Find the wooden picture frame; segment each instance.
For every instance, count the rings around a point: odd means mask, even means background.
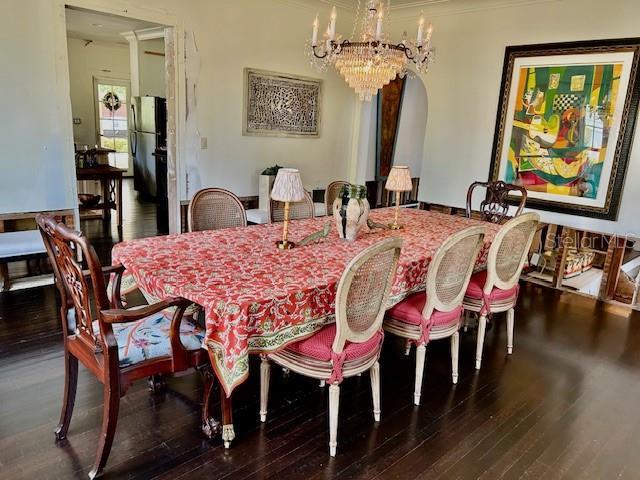
[[[301,76],[254,69],[244,68],[244,77],[243,135],[248,136],[303,137],[320,137],[320,118],[322,98],[322,80]]]
[[[527,206],[543,210],[610,220],[617,219],[630,154],[640,98],[640,77],[637,72],[640,56],[640,38],[633,38],[534,45],[510,46],[506,47],[494,138],[489,181],[501,180],[526,187],[528,194]]]

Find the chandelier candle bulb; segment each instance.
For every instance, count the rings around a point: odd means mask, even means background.
[[[425,16],[421,15],[419,20],[418,27],[416,42],[416,44],[418,47],[422,46],[423,42],[423,37],[424,31],[423,33],[424,27],[424,17]]]
[[[331,41],[335,40],[336,27],[337,11],[335,6],[333,6],[331,13],[329,29],[329,37]]]
[[[383,16],[383,12],[381,9],[378,15],[376,29],[376,40],[381,42],[382,38],[382,32]]]
[[[313,23],[312,42],[312,46],[317,46],[318,29],[319,25],[319,18],[318,14],[317,14]]]

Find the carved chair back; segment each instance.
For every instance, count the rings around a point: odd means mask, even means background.
[[[480,204],[480,209],[481,219],[493,223],[500,224],[504,222],[507,216],[509,207],[508,196],[511,192],[519,192],[519,203],[516,211],[513,216],[516,217],[522,213],[527,199],[527,193],[526,189],[520,186],[506,183],[503,181],[493,181],[489,182],[475,182],[470,185],[467,195],[466,216],[471,219],[472,213],[472,199],[474,190],[479,187],[487,189],[485,198]]]
[[[101,342],[94,333],[93,324],[97,311],[110,308],[104,277],[100,263],[95,251],[83,234],[69,228],[62,223],[57,223],[54,217],[39,214],[36,218],[46,248],[53,267],[56,284],[61,296],[63,317],[68,319],[69,312],[73,312],[74,321],[63,322],[63,328],[66,336],[74,335],[95,349],[101,348]],[[79,260],[81,255],[88,267],[88,272],[84,271]],[[108,325],[109,331],[112,326]]]
[[[243,205],[237,196],[227,190],[219,188],[208,188],[200,190],[196,193],[189,204],[188,213],[188,228],[190,232],[205,230],[214,230],[232,227],[243,227],[247,225],[246,213]]]
[[[479,252],[483,244],[486,228],[481,226],[467,228],[449,237],[439,248],[433,256],[427,273],[426,286],[427,299],[423,311],[423,318],[430,318],[434,310],[448,312],[453,310],[461,305],[469,282],[475,266]]]
[[[332,347],[334,352],[341,353],[346,341],[361,343],[366,341],[380,330],[386,309],[389,295],[395,276],[402,243],[402,238],[392,238],[380,242],[362,251],[348,264],[338,284],[336,298],[336,335]]]
[[[327,187],[325,194],[325,203],[327,215],[333,215],[333,204],[335,200],[339,195],[343,187],[351,184],[345,181],[335,181],[330,183]]]
[[[313,201],[309,193],[305,191],[305,195],[304,199],[298,202],[290,202],[289,216],[289,220],[293,220],[309,218],[314,218],[314,206]],[[270,199],[269,208],[269,215],[270,223],[280,222],[284,221],[284,202],[282,202]]]
[[[538,214],[531,212],[509,220],[496,235],[489,250],[487,262],[487,279],[483,289],[487,294],[491,292],[494,286],[501,289],[506,290],[513,288],[518,283],[521,272],[528,255],[540,218]]]

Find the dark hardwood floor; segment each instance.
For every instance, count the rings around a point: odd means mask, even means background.
[[[311,380],[273,370],[268,422],[261,425],[258,419],[258,365],[254,360],[251,379],[239,388],[234,398],[237,439],[227,452],[219,441],[207,442],[200,433],[199,406],[202,384],[197,373],[169,379],[166,393],[151,395],[145,382],[138,383],[123,398],[115,441],[104,478],[213,479],[313,479],[550,478],[591,479],[640,478],[640,315],[571,294],[526,284],[522,289],[517,311],[514,355],[506,357],[504,318],[498,317],[487,337],[482,371],[473,370],[475,331],[462,335],[459,385],[450,385],[448,341],[434,342],[429,346],[421,407],[412,406],[414,355],[404,357],[402,342],[387,334],[381,360],[382,396],[382,421],[376,426],[372,419],[369,380],[366,375],[345,381],[341,392],[338,455],[333,459],[328,456],[327,391]],[[0,294],[0,479],[44,478],[85,478],[93,461],[101,420],[102,390],[98,382],[81,367],[76,405],[67,440],[56,445],[53,434],[61,406],[63,377],[62,342],[53,286]],[[132,197],[125,215],[124,238],[154,234],[153,205],[138,204]],[[82,224],[105,260],[116,235],[104,240],[100,221]]]

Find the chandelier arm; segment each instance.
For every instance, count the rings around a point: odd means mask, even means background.
[[[326,49],[323,54],[319,55],[316,50],[317,48],[317,46],[313,45],[312,47],[312,51],[314,56],[319,59],[323,59],[327,57],[329,53],[328,49],[327,51]]]

